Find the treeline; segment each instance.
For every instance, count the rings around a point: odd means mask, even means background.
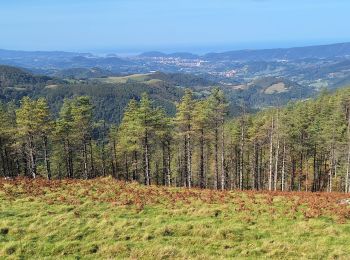
[[[19,86],[28,85],[28,86],[42,83],[50,82],[51,78],[46,76],[36,76],[19,68],[2,65],[0,65],[0,88],[9,87],[11,87],[15,85]]]
[[[140,100],[131,99],[125,110],[120,125],[110,125],[103,121],[96,122],[93,118],[94,108],[89,98],[84,96],[65,100],[56,119],[52,117],[46,100],[42,98],[36,100],[24,97],[18,107],[11,103],[0,105],[0,175],[4,177],[26,176],[30,177],[45,176],[49,178],[91,178],[110,175],[120,180],[135,181],[146,184],[223,189],[241,189],[299,191],[350,191],[349,175],[350,167],[350,89],[345,89],[332,95],[324,93],[315,100],[302,101],[290,104],[285,107],[267,109],[255,114],[247,114],[243,105],[239,112],[240,116],[233,119],[227,119],[228,104],[222,91],[215,88],[206,99],[195,99],[189,89],[177,105],[176,115],[169,118],[162,107],[156,107],[145,93]]]

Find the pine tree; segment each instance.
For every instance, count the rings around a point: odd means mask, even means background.
[[[32,112],[34,109],[33,101],[28,97],[24,97],[20,103],[20,108],[16,112],[17,135],[17,139],[23,146],[23,153],[30,159],[26,160],[27,164],[25,167],[29,170],[27,171],[34,179],[37,175],[36,154],[36,149],[34,141],[35,134],[33,125],[34,119],[34,115]]]
[[[151,141],[151,136],[154,132],[157,118],[156,114],[152,107],[152,103],[147,94],[144,93],[141,98],[138,112],[141,125],[140,126],[141,130],[143,151],[144,163],[144,180],[146,185],[151,185],[151,171],[150,167],[151,149],[150,145]]]
[[[225,176],[226,178],[225,167],[225,139],[224,132],[225,117],[227,113],[228,104],[225,98],[223,91],[218,88],[214,88],[209,99],[212,107],[213,113],[212,117],[214,129],[214,144],[215,150],[214,154],[215,158],[214,163],[215,161],[215,188],[219,190],[219,186],[224,191],[226,184]],[[220,137],[221,139],[221,167],[219,167],[219,142]],[[219,168],[221,173],[219,175]],[[221,131],[221,138],[220,136]]]
[[[12,151],[11,151],[14,140],[13,135],[15,131],[14,127],[15,127],[14,117],[11,115],[10,110],[11,110],[10,105],[11,104],[7,105],[0,103],[0,166],[0,176],[6,177],[9,176],[14,176],[14,170],[11,166],[13,160],[10,156]]]
[[[28,97],[26,97],[21,100],[21,104],[20,108],[16,110],[17,136],[19,142],[23,144],[24,153],[28,156],[29,160],[27,160],[30,174],[34,179],[37,174],[37,156],[41,148],[43,149],[46,172],[48,178],[51,179],[51,174],[49,156],[49,151],[48,136],[51,131],[52,124],[51,123],[49,110],[45,99],[32,100]]]
[[[199,144],[199,150],[200,156],[199,165],[199,188],[206,188],[205,173],[205,155],[204,150],[207,143],[211,138],[213,112],[211,104],[208,100],[201,100],[196,102],[194,107],[193,114],[193,131],[198,140]]]
[[[133,171],[132,180],[139,180],[138,165],[138,155],[143,153],[140,150],[142,146],[140,136],[140,132],[142,131],[141,126],[140,118],[138,112],[139,106],[136,100],[132,99],[127,106],[125,110],[124,115],[118,130],[118,150],[121,157],[123,157],[123,161],[125,175],[124,178],[128,180],[129,176],[130,154],[133,158]]]
[[[39,135],[42,140],[44,153],[44,159],[47,177],[50,181],[52,175],[51,174],[50,162],[49,147],[49,135],[50,135],[53,128],[52,119],[51,121],[49,108],[46,100],[42,98],[41,98],[36,101],[35,108],[32,112],[32,113],[36,114],[34,124],[35,132],[38,132]]]
[[[85,179],[89,178],[94,177],[94,170],[92,148],[91,150],[92,144],[92,137],[93,123],[92,118],[93,108],[89,97],[82,96],[77,98],[73,100],[72,105],[72,112],[71,110],[72,116],[73,122],[72,122],[74,137],[79,143],[79,149],[81,152],[81,158],[83,158],[83,176]],[[89,165],[89,156],[90,158],[90,168]],[[88,147],[90,147],[90,152],[88,151]]]
[[[55,147],[57,152],[55,157],[56,157],[57,170],[58,170],[60,177],[61,175],[61,164],[65,164],[66,174],[65,176],[69,178],[74,178],[74,161],[74,145],[76,141],[74,136],[73,121],[72,108],[73,104],[72,100],[64,100],[64,102],[59,113],[59,117],[56,121],[55,125],[53,138],[55,143]]]
[[[118,178],[117,174],[118,168],[117,150],[118,132],[118,128],[114,125],[112,125],[109,130],[108,137],[108,144],[110,153],[109,154],[109,158],[111,163],[112,175],[114,178]]]
[[[184,181],[184,185],[190,188],[192,185],[192,150],[193,118],[192,114],[194,107],[195,103],[192,98],[192,92],[186,89],[185,94],[182,98],[181,102],[177,106],[177,111],[176,115],[175,120],[178,130],[178,137],[183,145],[183,152],[182,150],[184,166],[183,167],[183,174],[182,174]]]

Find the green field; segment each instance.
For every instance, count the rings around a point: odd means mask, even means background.
[[[151,74],[135,74],[127,76],[113,77],[102,78],[94,79],[102,82],[104,83],[117,84],[119,83],[122,84],[129,82],[131,82],[144,83],[150,85],[162,82],[162,80],[156,79],[152,79]]]
[[[0,258],[7,259],[97,259],[124,258],[139,259],[197,259],[254,258],[289,259],[311,258],[320,259],[348,259],[350,252],[350,206],[340,204],[339,200],[349,197],[345,194],[335,193],[274,193],[244,192],[224,192],[207,190],[157,187],[146,187],[133,183],[117,182],[110,178],[85,181],[72,180],[56,181],[18,179],[14,181],[0,180]]]

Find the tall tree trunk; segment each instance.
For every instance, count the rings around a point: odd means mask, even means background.
[[[2,168],[2,176],[5,177],[6,177],[6,169],[5,162],[4,151],[3,151],[4,149],[2,139],[0,136],[0,156]]]
[[[76,177],[74,175],[74,169],[73,154],[73,148],[70,146],[69,150],[70,154],[69,158],[70,162],[70,174],[71,178],[72,178]]]
[[[167,153],[168,157],[167,166],[167,185],[170,186],[171,186],[171,147],[170,142],[168,139],[167,148]]]
[[[83,148],[83,153],[84,163],[83,161],[84,165],[84,178],[87,179],[89,178],[88,171],[88,162],[87,149],[87,145],[85,140],[84,139]]]
[[[44,151],[44,158],[46,169],[48,181],[49,180],[51,179],[50,159],[49,161],[48,141],[47,135],[43,137]]]
[[[71,178],[73,177],[70,174],[70,160],[69,155],[70,157],[69,151],[68,144],[67,146],[67,141],[64,141],[64,145],[65,161],[65,165],[66,177]]]
[[[189,159],[188,158],[188,153],[189,155],[188,148],[189,150],[188,146],[187,135],[185,135],[184,138],[184,142],[183,165],[183,173],[181,177],[181,181],[183,182],[184,187],[187,187],[188,185],[188,181],[187,183],[188,177],[188,168],[189,170],[188,163]]]
[[[309,173],[309,163],[307,159],[306,160],[306,170],[305,175],[306,173],[305,186],[305,191],[308,192],[309,176],[308,177]]]
[[[272,185],[273,163],[273,140],[274,122],[274,118],[272,117],[271,125],[270,136],[270,148],[269,159],[269,169],[268,186],[268,190],[271,191],[272,191]]]
[[[334,161],[334,149],[332,144],[332,148],[330,162],[330,166],[328,178],[329,178],[328,182],[329,184],[328,191],[331,192],[332,192],[332,190],[333,186],[332,188],[333,183],[332,181],[333,177]]]
[[[282,164],[282,169],[281,184],[281,190],[284,191],[285,189],[285,163],[286,151],[285,140],[283,140],[283,149]]]
[[[127,153],[124,153],[124,157],[125,171],[125,178],[124,176],[125,180],[129,181],[127,180],[129,180],[129,166],[128,157]]]
[[[252,189],[257,189],[257,177],[258,159],[257,146],[256,142],[257,142],[254,138],[253,145],[253,152],[252,167],[253,171],[252,176]]]
[[[275,164],[274,181],[274,190],[277,191],[278,173],[279,151],[280,145],[278,128],[279,120],[279,115],[277,111],[276,126],[276,143],[275,160]]]
[[[246,184],[245,182],[246,186],[245,184],[246,189],[249,189],[249,183],[250,171],[249,166],[248,164],[248,167],[246,171]],[[246,160],[248,163],[249,164],[250,160],[249,148],[248,150],[247,148],[247,157],[246,155],[247,160]]]
[[[115,139],[113,137],[113,157],[112,162],[113,174],[116,179],[117,177],[117,158],[116,143]]]
[[[149,185],[151,184],[150,175],[150,165],[149,150],[149,146],[148,135],[147,130],[144,137],[144,148],[145,172],[145,185]]]
[[[29,177],[31,173],[30,170],[30,166],[27,157],[26,152],[26,148],[24,144],[22,146],[21,153],[22,161],[24,169],[24,176],[28,177],[28,175]]]
[[[95,177],[96,177],[95,168],[93,155],[93,151],[92,142],[91,138],[89,139],[90,153],[90,176]]]
[[[34,178],[36,178],[37,172],[36,159],[34,143],[33,142],[32,137],[29,137],[29,150],[30,166],[31,176]]]
[[[302,183],[303,169],[303,153],[301,150],[300,157],[300,170],[298,176],[298,191],[301,191],[302,187]]]
[[[347,165],[346,169],[345,186],[345,191],[346,193],[350,192],[350,158],[350,114],[348,110],[348,116],[347,133],[348,150],[347,153]]]
[[[16,168],[17,172],[17,176],[21,175],[20,174],[20,163],[18,158],[16,158],[15,161]]]
[[[209,187],[208,186],[209,179],[210,173],[210,161],[211,155],[210,150],[211,152],[210,145],[207,143],[205,147],[205,159],[204,157],[205,163],[204,172],[205,188]]]
[[[328,179],[328,185],[329,183],[328,188],[328,192],[332,192],[332,175],[333,161],[331,161],[331,165],[329,170]]]
[[[260,147],[260,153],[259,157],[260,161],[258,167],[258,190],[261,190],[264,186],[262,182],[263,163],[263,149],[264,148]],[[259,154],[259,151],[258,152]]]
[[[230,149],[230,165],[229,169],[230,175],[230,190],[231,190],[235,189],[236,185],[236,180],[237,172],[235,160],[236,149],[234,148],[236,147],[231,140]]]
[[[183,179],[185,168],[183,165],[183,156],[181,148],[182,145],[178,145],[177,160],[177,176],[175,176],[175,186],[179,185],[182,186],[182,185],[186,186],[186,184]],[[183,143],[184,147],[186,146],[186,142]]]
[[[226,175],[225,170],[225,141],[224,124],[224,118],[222,118],[222,123],[221,121],[222,126],[221,141],[221,190],[224,190],[225,188],[225,179]]]
[[[161,184],[159,182],[159,165],[158,161],[155,161],[155,172],[154,176],[155,174],[155,179],[156,181],[155,180],[156,185],[157,185]]]
[[[67,141],[68,153],[69,169],[69,174],[70,178],[74,178],[74,172],[73,155],[73,148],[68,139]]]
[[[348,141],[348,144],[347,159],[346,176],[345,179],[345,192],[348,193],[350,192],[349,185],[350,187],[349,183],[350,179],[350,141]]]
[[[318,178],[317,161],[317,147],[316,143],[314,147],[313,162],[313,186],[312,191],[315,192],[318,190]]]
[[[16,174],[12,171],[14,171],[13,161],[12,158],[10,158],[8,149],[5,145],[3,153],[4,151],[5,167],[6,171],[9,176],[13,176]]]
[[[102,174],[105,178],[106,174],[106,158],[105,145],[106,139],[105,141],[106,129],[106,124],[104,120],[103,124],[102,135],[102,139],[101,143],[102,143],[101,151],[102,155],[101,153],[102,165]]]
[[[293,157],[291,158],[292,168],[291,181],[290,186],[290,190],[292,191],[294,190],[295,182],[294,184],[295,180],[295,177],[296,163],[294,158]]]
[[[167,185],[167,163],[166,146],[164,139],[161,143],[162,149],[162,185]]]
[[[325,154],[323,154],[321,162],[321,165],[323,165],[322,169],[320,166],[320,174],[319,172],[320,178],[319,184],[320,188],[320,191],[328,191],[329,185],[329,167],[327,157]]]
[[[188,188],[191,188],[192,184],[192,157],[191,142],[191,138],[189,132],[187,135],[187,148],[188,146],[187,153],[188,151],[187,160],[188,160],[187,164],[188,170],[187,169],[188,175],[187,174],[188,179],[187,180],[188,184]]]
[[[105,140],[102,140],[102,145],[101,149],[102,155],[101,154],[102,160],[102,174],[105,178],[106,174],[106,162],[105,147]]]
[[[219,171],[218,154],[218,124],[216,120],[215,131],[215,141],[214,148],[215,146],[214,156],[215,160],[214,163],[214,167],[215,173],[214,171],[215,177],[215,184],[214,182],[215,189],[218,189],[219,185]]]
[[[205,187],[204,172],[204,131],[202,127],[201,131],[200,142],[200,171],[199,175],[200,181],[200,188],[204,188]]]
[[[133,165],[132,180],[134,181],[138,180],[138,155],[136,149],[133,153],[133,163],[134,167]]]
[[[234,187],[232,188],[236,189],[238,186],[240,189],[240,154],[239,154],[240,152],[236,144],[235,146],[235,161],[234,159],[235,165],[235,170],[234,183]]]
[[[244,119],[242,119],[241,126],[241,132],[240,149],[240,163],[239,180],[239,189],[242,190],[243,190],[243,179],[244,161],[244,148],[245,126]]]

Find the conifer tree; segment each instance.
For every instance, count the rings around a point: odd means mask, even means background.
[[[123,157],[123,163],[125,172],[123,177],[128,180],[129,176],[130,155],[132,155],[133,165],[133,169],[132,180],[138,180],[140,176],[138,170],[139,161],[138,160],[139,154],[144,154],[140,151],[142,146],[140,136],[140,132],[142,131],[140,119],[138,111],[139,109],[139,105],[136,100],[132,99],[127,106],[125,110],[124,115],[118,130],[118,148],[120,156]],[[114,144],[113,148],[116,153]]]
[[[73,122],[72,123],[73,128],[74,136],[79,143],[79,149],[81,152],[81,156],[83,159],[83,176],[85,179],[89,178],[94,177],[94,170],[92,148],[91,150],[92,144],[92,137],[93,123],[92,118],[93,108],[91,103],[89,97],[82,96],[77,98],[73,100],[72,105],[72,110],[71,110]],[[89,156],[90,158],[90,168],[89,165]],[[89,153],[88,147],[90,147],[90,151]]]
[[[56,121],[53,138],[55,143],[55,147],[58,152],[56,158],[57,167],[59,170],[59,175],[61,175],[61,164],[65,164],[66,174],[65,176],[69,178],[74,178],[74,161],[74,145],[76,141],[75,139],[73,125],[73,117],[72,112],[73,100],[64,100],[64,102],[59,113],[59,117]]]
[[[223,190],[225,189],[226,179],[225,181],[226,176],[225,169],[225,133],[224,129],[225,119],[227,112],[228,104],[225,97],[224,92],[218,88],[214,88],[209,99],[210,100],[213,112],[212,118],[213,122],[215,139],[214,137],[215,145],[214,143],[215,151],[215,175],[216,179],[215,184],[215,188],[219,190],[219,186]],[[221,137],[221,160],[220,175],[219,172],[219,140]],[[221,136],[220,134],[221,131]]]
[[[192,114],[194,107],[195,103],[192,98],[192,92],[186,89],[185,94],[182,98],[180,103],[177,106],[177,111],[176,115],[175,120],[178,130],[178,136],[183,147],[182,156],[183,154],[183,160],[184,164],[183,165],[182,178],[184,182],[184,185],[190,188],[192,185],[192,150],[193,118]]]
[[[204,151],[206,144],[211,138],[213,112],[211,104],[208,100],[201,100],[196,102],[194,107],[193,114],[193,130],[195,135],[198,140],[199,144],[199,158],[200,156],[199,163],[199,188],[206,188],[205,173],[205,151]]]
[[[14,176],[14,170],[11,166],[13,159],[9,156],[11,156],[11,147],[14,141],[13,135],[15,132],[14,125],[14,121],[9,110],[10,105],[11,104],[7,105],[0,103],[0,166],[0,176],[5,177],[10,176]]]
[[[37,156],[41,149],[41,147],[43,151],[47,177],[50,179],[51,175],[50,164],[48,150],[49,152],[48,136],[51,131],[51,126],[52,126],[50,118],[49,110],[45,99],[32,100],[28,97],[26,97],[21,100],[20,108],[16,110],[17,135],[18,141],[22,143],[24,149],[24,153],[28,156],[29,160],[27,160],[30,174],[34,179],[37,174]]]

